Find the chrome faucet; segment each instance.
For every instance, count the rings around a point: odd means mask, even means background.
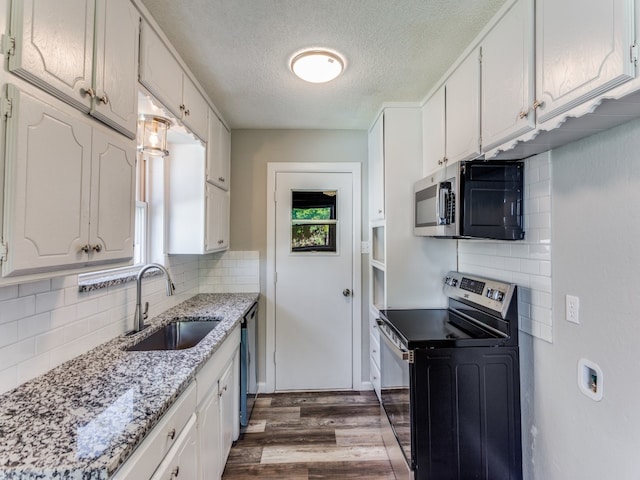
[[[142,282],[141,281],[144,273],[151,269],[159,269],[166,275],[166,292],[167,296],[173,295],[175,291],[175,287],[168,271],[164,266],[156,263],[151,263],[146,265],[145,265],[139,270],[136,281],[136,307],[134,319],[134,331],[139,332],[145,328],[144,321],[148,316],[149,302],[145,302],[145,306],[144,311],[142,310],[141,299]]]

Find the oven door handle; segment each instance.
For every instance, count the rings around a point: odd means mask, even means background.
[[[408,363],[413,364],[414,362],[414,351],[401,348],[392,340],[382,328],[378,328],[381,337],[392,352],[400,359]],[[384,322],[378,319],[377,322],[379,326],[385,325]]]

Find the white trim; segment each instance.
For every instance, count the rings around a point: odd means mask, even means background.
[[[361,164],[356,162],[334,163],[301,163],[297,162],[287,163],[268,163],[267,186],[267,247],[266,270],[266,345],[265,349],[266,369],[265,393],[271,393],[275,391],[275,365],[274,361],[275,349],[275,242],[275,192],[276,174],[285,172],[298,173],[351,173],[353,190],[353,246],[352,283],[354,292],[352,306],[352,388],[360,389],[362,385],[362,308],[361,249]]]

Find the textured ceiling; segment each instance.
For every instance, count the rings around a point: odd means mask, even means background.
[[[319,129],[367,129],[384,102],[419,102],[503,4],[506,0],[142,0],[195,75],[231,128]],[[295,77],[289,69],[290,57],[306,47],[324,47],[338,51],[347,59],[346,71],[338,79],[326,84],[309,84]]]

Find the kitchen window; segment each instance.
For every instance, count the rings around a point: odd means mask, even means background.
[[[336,234],[337,226],[336,208],[337,202],[337,191],[292,191],[291,236],[291,253],[314,252],[337,252]]]

